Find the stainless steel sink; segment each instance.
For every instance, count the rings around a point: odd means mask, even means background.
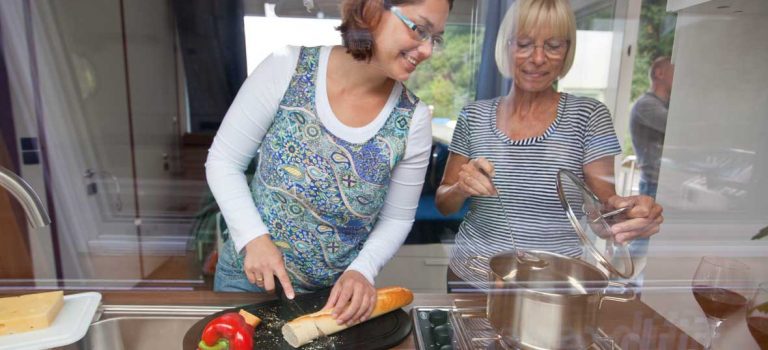
[[[103,350],[164,349],[182,349],[183,338],[189,328],[198,320],[208,315],[222,310],[222,307],[191,307],[161,306],[127,306],[116,305],[112,306],[101,306],[85,337],[78,342],[65,347],[56,348],[63,350]]]

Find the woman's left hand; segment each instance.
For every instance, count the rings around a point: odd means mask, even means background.
[[[323,309],[333,308],[332,314],[338,324],[342,324],[353,325],[364,321],[369,318],[372,313],[376,303],[377,295],[375,288],[360,272],[352,270],[346,270],[336,282],[331,291],[328,301]]]
[[[619,208],[629,207],[631,208],[622,214],[629,219],[613,225],[612,224],[611,228],[615,236],[615,240],[620,243],[627,242],[637,238],[648,237],[659,232],[660,226],[664,219],[662,214],[663,210],[662,206],[655,202],[653,198],[645,195],[622,197],[615,195],[608,199],[607,203],[610,207]]]

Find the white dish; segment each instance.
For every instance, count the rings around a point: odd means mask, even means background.
[[[51,326],[44,329],[16,334],[0,336],[0,349],[29,350],[47,349],[71,344],[79,340],[86,334],[101,300],[101,294],[96,292],[86,292],[77,294],[65,295],[63,306]]]

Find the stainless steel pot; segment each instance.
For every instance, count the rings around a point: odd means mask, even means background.
[[[621,283],[610,282],[605,274],[597,268],[583,261],[554,253],[534,250],[526,252],[547,261],[547,266],[542,268],[520,262],[513,251],[502,252],[490,258],[474,257],[469,260],[486,260],[490,270],[477,269],[467,262],[468,267],[489,275],[489,286],[487,302],[487,318],[506,344],[523,349],[585,349],[593,343],[593,338],[597,330],[597,313],[603,301],[608,300],[623,302],[632,300],[636,297],[632,291],[628,297],[606,296],[607,286],[626,287]]]

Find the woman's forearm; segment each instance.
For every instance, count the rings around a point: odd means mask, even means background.
[[[615,186],[615,181],[613,164],[614,160],[614,156],[607,156],[598,159],[583,166],[585,181],[586,185],[596,194],[602,203],[607,203],[610,198],[616,195]]]
[[[435,200],[438,211],[444,215],[450,215],[459,211],[465,200],[470,196],[462,191],[459,186],[459,174],[463,165],[471,161],[468,157],[455,153],[451,152],[448,157],[446,164],[443,178],[436,192],[436,196]]]
[[[459,190],[457,182],[453,184],[444,184],[440,186],[436,192],[436,206],[439,212],[444,215],[450,215],[459,211],[468,197]]]

